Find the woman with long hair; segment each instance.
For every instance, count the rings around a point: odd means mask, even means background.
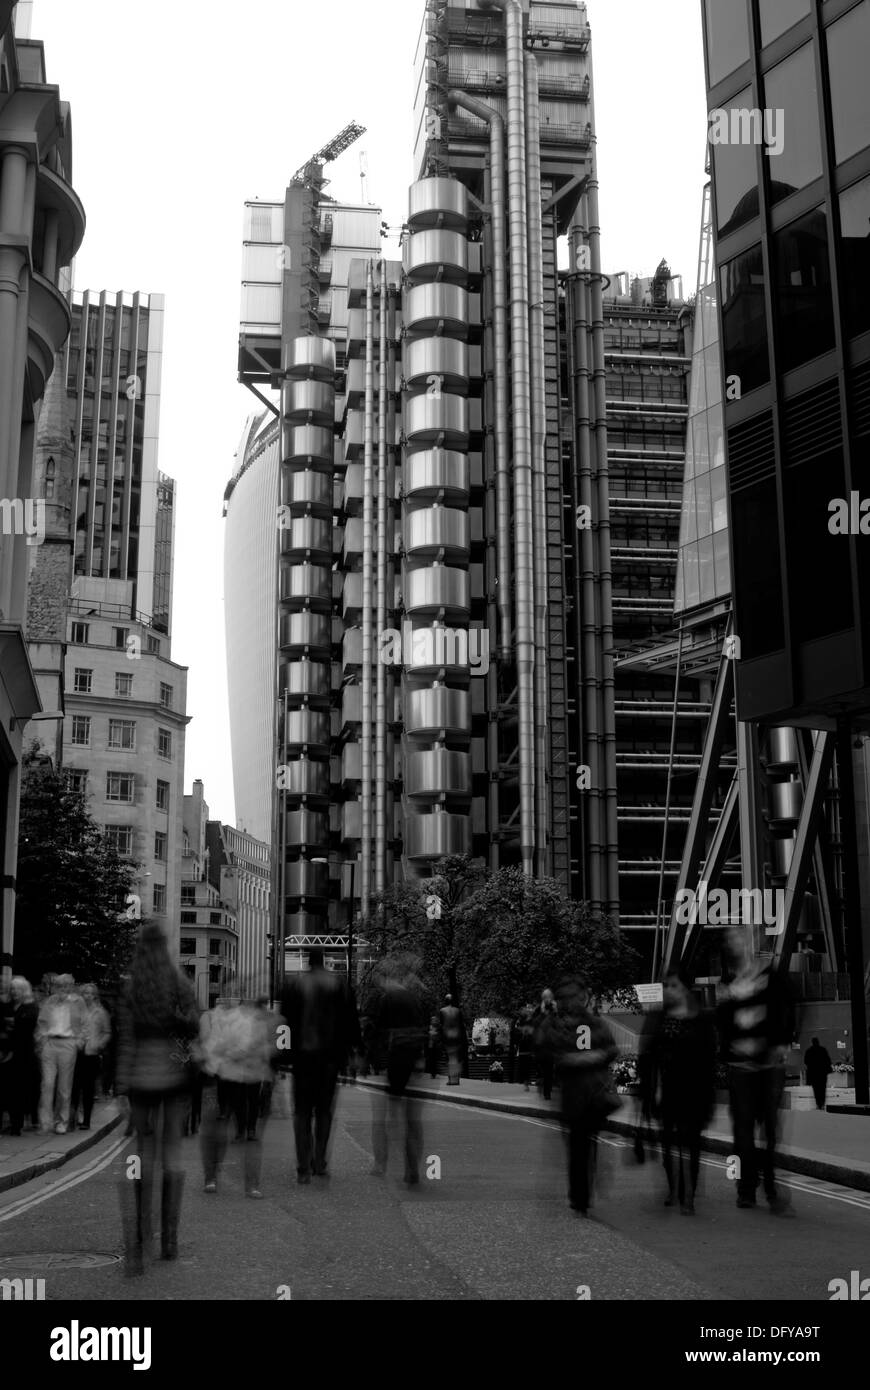
[[[148,923],[140,933],[120,1007],[116,1094],[128,1097],[139,1165],[135,1176],[121,1180],[127,1275],[143,1274],[143,1258],[152,1233],[152,1196],[159,1153],[162,1170],[161,1257],[169,1261],[178,1257],[177,1233],[184,1178],[181,1166],[181,1135],[190,1083],[192,1045],[199,1033],[198,1011],[192,985],[171,960],[165,936],[159,927]]]

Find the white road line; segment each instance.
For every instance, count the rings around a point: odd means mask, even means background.
[[[866,1197],[855,1189],[833,1190],[829,1184],[823,1185],[821,1181],[806,1177],[801,1180],[787,1177],[783,1170],[779,1170],[777,1178],[778,1185],[816,1197],[823,1198],[870,1212],[870,1196]],[[428,1103],[449,1108],[454,1111],[486,1115],[492,1118],[518,1120],[531,1125],[551,1129],[560,1129],[559,1119],[541,1119],[510,1112],[461,1104],[436,1098],[424,1097]],[[626,1149],[633,1147],[633,1141],[601,1136],[598,1141],[610,1147]],[[724,1170],[727,1166],[724,1160],[702,1155],[701,1161],[704,1165]],[[660,1146],[653,1146],[656,1152],[660,1152]]]
[[[124,1136],[114,1142],[106,1153],[99,1158],[91,1160],[85,1167],[58,1179],[36,1193],[21,1198],[11,1203],[0,1211],[0,1223],[11,1220],[46,1201],[58,1196],[94,1176],[108,1166],[128,1143],[128,1137]]]

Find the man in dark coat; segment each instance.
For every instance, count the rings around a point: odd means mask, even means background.
[[[360,1044],[359,1024],[353,997],[345,979],[339,973],[326,970],[322,948],[314,947],[309,951],[309,970],[294,977],[283,990],[280,1010],[290,1030],[290,1051],[293,1073],[294,1131],[297,1161],[297,1182],[308,1184],[312,1176],[327,1177],[327,1153],[338,1077],[352,1049]]]
[[[830,1056],[826,1049],[821,1046],[818,1038],[813,1038],[811,1047],[806,1051],[804,1061],[808,1084],[813,1088],[817,1109],[825,1110],[827,1079],[833,1070]]]

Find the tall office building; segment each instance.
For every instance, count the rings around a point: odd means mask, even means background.
[[[42,43],[30,37],[30,5],[1,0],[0,7],[0,367],[0,873],[0,932],[3,969],[12,964],[21,757],[34,714],[57,715],[57,680],[43,682],[31,666],[26,639],[29,572],[48,532],[36,467],[36,436],[45,394],[58,354],[70,331],[70,267],[84,236],[84,211],[72,185],[72,140],[70,111],[56,87],[48,82]]]
[[[215,821],[207,821],[208,880],[235,914],[237,937],[237,968],[240,986],[247,996],[267,988],[268,980],[270,920],[271,854],[269,845],[238,829]]]
[[[171,660],[171,622],[175,484],[157,468],[163,309],[162,295],[76,293],[72,329],[62,366],[63,390],[53,389],[37,438],[37,476],[45,497],[48,543],[39,550],[30,576],[29,636],[42,663],[42,681],[51,683],[60,734],[58,756],[72,782],[88,794],[90,812],[122,853],[134,863],[142,916],[157,919],[177,949],[186,707],[187,670]]]

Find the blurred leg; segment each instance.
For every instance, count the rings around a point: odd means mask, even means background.
[[[57,1059],[57,1090],[56,1107],[57,1123],[66,1126],[70,1123],[71,1096],[74,1072],[77,1058],[77,1047],[72,1039],[61,1039],[57,1041],[58,1050]]]
[[[220,1166],[226,1150],[226,1124],[220,1103],[217,1080],[208,1077],[203,1087],[201,1106],[200,1146],[204,1175],[204,1182],[206,1186],[216,1183]]]
[[[756,1077],[751,1072],[741,1071],[733,1067],[730,1070],[730,1096],[734,1135],[734,1149],[740,1165],[738,1180],[738,1201],[754,1202],[756,1187],[755,1123],[756,1117]]]
[[[386,1171],[388,1159],[388,1109],[390,1102],[387,1092],[379,1089],[372,1092],[371,1098],[372,1106],[372,1124],[371,1128],[373,1161],[372,1175],[382,1175]]]
[[[53,1121],[55,1084],[57,1080],[58,1068],[56,1045],[56,1039],[45,1039],[41,1055],[41,1087],[39,1109],[39,1121],[40,1127],[46,1129],[51,1127]]]
[[[294,1063],[293,1084],[293,1118],[297,1173],[300,1180],[307,1180],[310,1176],[313,1156],[312,1127],[316,1096],[316,1077],[313,1071],[313,1063],[309,1060],[298,1056]]]
[[[335,1064],[323,1061],[319,1069],[315,1113],[315,1127],[313,1169],[315,1174],[322,1175],[326,1172],[328,1156],[328,1147],[331,1128],[335,1094],[338,1078],[338,1068]]]

